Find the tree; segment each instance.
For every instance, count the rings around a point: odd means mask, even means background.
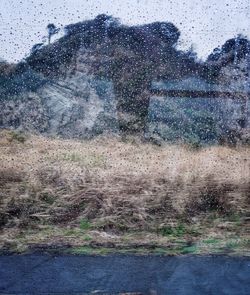
[[[162,41],[172,46],[176,44],[180,36],[180,32],[177,27],[173,24],[168,22],[155,22],[148,25],[146,25],[151,32],[155,35],[159,37]]]
[[[187,57],[192,60],[195,61],[198,59],[197,54],[197,52],[195,50],[195,46],[196,45],[192,44],[191,45],[187,51]]]
[[[37,44],[36,44],[32,47],[31,51],[31,55],[32,54],[38,51],[43,47],[44,43],[39,43]]]
[[[119,21],[118,19],[111,16],[112,15],[101,14],[100,15],[96,15],[98,16],[94,19],[94,29],[95,39],[99,41],[100,41],[106,36],[110,37],[109,32],[110,27],[119,26]]]
[[[51,41],[51,37],[59,32],[60,29],[59,28],[55,28],[57,27],[52,23],[51,23],[47,25],[48,37],[48,42],[50,45]]]

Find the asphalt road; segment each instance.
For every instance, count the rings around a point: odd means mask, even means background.
[[[103,257],[99,256],[50,255],[42,254],[31,254],[29,255],[20,255],[0,256],[0,294],[89,294],[94,291],[96,292],[91,294],[116,294],[124,292],[139,292],[142,294],[151,294],[164,295],[175,294],[192,295],[199,294],[220,295],[224,294],[229,295],[250,295],[250,257],[202,256],[165,257],[159,256],[122,256],[116,255]]]

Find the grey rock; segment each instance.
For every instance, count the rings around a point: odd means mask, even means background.
[[[48,135],[67,137],[91,137],[97,133],[110,132],[117,132],[116,107],[115,97],[112,83],[106,80],[95,78],[87,73],[87,68],[82,68],[81,71],[76,70],[73,74],[67,73],[65,78],[55,79],[47,82],[35,92],[25,92],[10,98],[0,100],[0,127],[16,129],[38,133],[44,133]]]

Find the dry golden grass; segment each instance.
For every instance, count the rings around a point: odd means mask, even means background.
[[[103,232],[114,237],[120,235],[119,242],[127,232],[145,232],[144,239],[149,235],[156,233],[163,228],[175,226],[181,222],[191,225],[201,225],[204,220],[213,214],[222,218],[234,214],[245,216],[249,213],[250,185],[250,165],[249,148],[245,147],[231,148],[220,146],[208,147],[197,151],[181,146],[168,145],[159,147],[152,144],[123,142],[117,138],[99,138],[89,141],[83,141],[52,139],[36,136],[31,136],[24,142],[20,142],[7,131],[3,131],[0,135],[0,222],[4,239],[10,242],[19,232],[23,233],[33,229],[37,237],[42,228],[53,225],[59,232],[59,228],[77,228],[82,220],[87,220],[91,225],[92,237],[98,232],[103,241]],[[215,234],[224,230],[214,229],[205,231]],[[45,240],[50,242],[54,238],[49,236]]]

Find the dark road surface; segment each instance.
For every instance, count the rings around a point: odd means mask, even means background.
[[[0,256],[0,294],[117,294],[121,292],[139,292],[142,294],[150,294],[150,290],[154,290],[157,295],[180,294],[187,295],[204,294],[215,295],[227,294],[250,295],[250,258],[243,257],[207,256],[192,256],[172,257],[150,256],[118,256],[118,255],[103,257],[97,256],[86,256],[33,254],[31,255],[22,255]]]

